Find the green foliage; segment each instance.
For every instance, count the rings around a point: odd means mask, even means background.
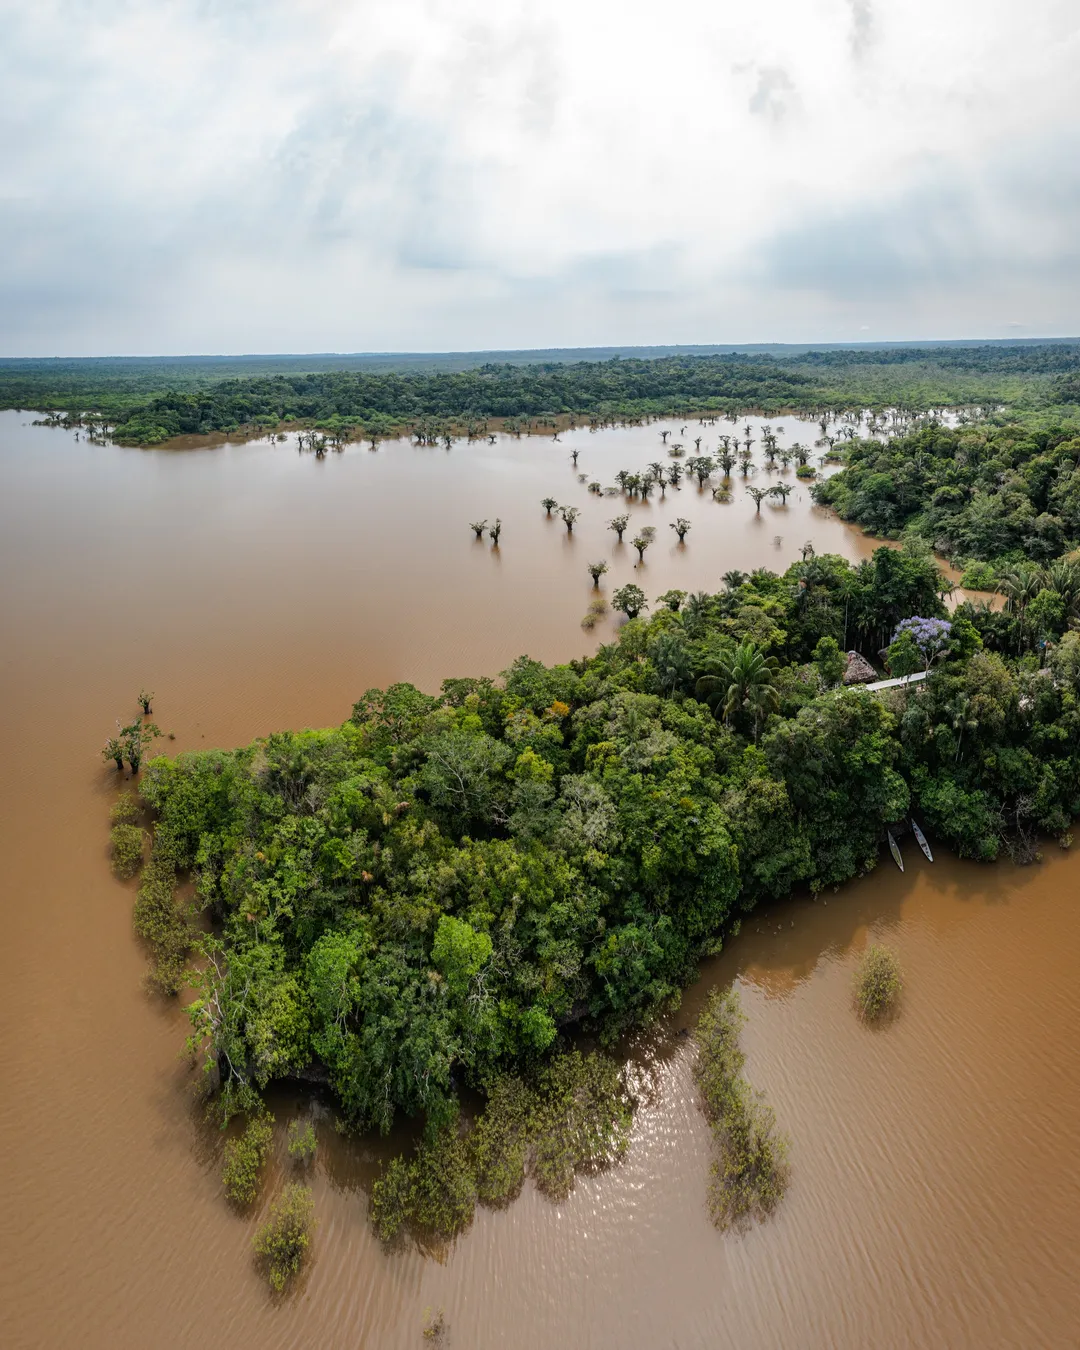
[[[961,576],[960,585],[967,590],[988,591],[993,591],[997,588],[998,580],[998,575],[993,565],[987,562],[974,561],[968,563]]]
[[[282,1293],[289,1281],[300,1272],[310,1246],[314,1220],[314,1205],[310,1188],[297,1183],[291,1183],[285,1187],[271,1205],[269,1217],[257,1232],[253,1240],[253,1246],[257,1259],[275,1292]]]
[[[745,1057],[739,1045],[739,1031],[744,1022],[737,991],[732,987],[723,992],[714,991],[694,1031],[698,1050],[695,1072],[702,1107],[711,1126],[717,1158],[712,1167],[708,1201],[712,1221],[721,1229],[742,1228],[753,1219],[763,1220],[774,1212],[785,1192],[789,1176],[789,1141],[777,1128],[773,1111],[751,1087],[743,1074]]]
[[[118,876],[126,879],[134,876],[142,865],[146,837],[146,833],[136,824],[114,824],[110,832],[110,838],[113,866]]]
[[[470,1224],[477,1201],[492,1207],[502,1207],[519,1193],[526,1175],[531,1173],[539,1190],[554,1200],[570,1194],[577,1173],[597,1171],[622,1157],[628,1145],[632,1106],[621,1067],[606,1056],[573,1051],[554,1056],[529,1084],[517,1077],[502,1076],[492,1083],[486,1107],[471,1126],[464,1128],[456,1115],[428,1133],[411,1158],[392,1158],[372,1190],[372,1219],[383,1241],[392,1241],[407,1227],[421,1236],[450,1239]]]
[[[317,1141],[314,1127],[310,1122],[304,1123],[298,1120],[291,1120],[287,1128],[287,1149],[290,1157],[296,1162],[302,1164],[310,1163],[315,1157],[317,1150]]]
[[[834,636],[826,635],[819,640],[814,649],[812,658],[822,682],[826,688],[832,688],[840,683],[844,675],[847,664],[846,654],[841,650]]]
[[[146,833],[136,825],[113,825],[109,833],[109,843],[112,849],[112,866],[117,875],[126,878],[135,875],[143,864],[143,850],[146,845]]]
[[[878,944],[872,944],[863,955],[854,976],[853,989],[856,1008],[860,1016],[867,1021],[876,1021],[895,1011],[903,986],[902,973],[898,959],[890,949]]]
[[[634,619],[647,607],[644,592],[636,584],[630,583],[617,589],[612,596],[612,606],[623,613],[630,619]]]
[[[130,825],[137,824],[142,814],[140,805],[133,793],[125,791],[118,796],[110,810],[110,821],[112,825]]]
[[[259,1177],[270,1151],[273,1135],[273,1116],[263,1114],[254,1117],[240,1135],[226,1142],[222,1179],[225,1192],[230,1201],[239,1206],[249,1206],[258,1195]]]

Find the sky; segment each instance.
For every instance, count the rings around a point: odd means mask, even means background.
[[[469,350],[618,344],[864,341],[1077,335],[1080,324],[1080,6],[1070,0],[716,0],[275,0],[0,0],[0,356]]]

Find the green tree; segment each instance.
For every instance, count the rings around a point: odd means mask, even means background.
[[[827,688],[831,688],[839,684],[843,678],[847,664],[846,655],[840,649],[836,639],[829,635],[821,637],[816,645],[813,654],[813,660],[823,684]]]
[[[634,619],[647,607],[644,594],[640,587],[634,584],[629,584],[615,590],[611,601],[613,608],[623,613],[630,619]]]

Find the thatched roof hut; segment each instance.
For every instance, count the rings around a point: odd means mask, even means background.
[[[856,651],[848,651],[847,656],[847,664],[842,683],[846,686],[870,682],[877,679],[877,673],[867,660]]]

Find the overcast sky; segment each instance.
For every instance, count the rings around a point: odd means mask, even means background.
[[[0,355],[480,349],[600,344],[866,340],[1080,334],[1080,3],[1062,0],[521,0],[0,0]]]

